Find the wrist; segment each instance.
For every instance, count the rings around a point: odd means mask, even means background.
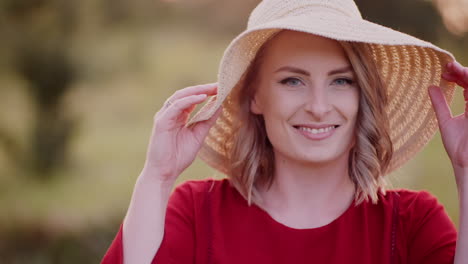
[[[178,177],[171,173],[165,173],[159,169],[154,167],[148,166],[144,166],[138,178],[138,181],[143,181],[147,183],[151,183],[152,185],[156,185],[162,187],[160,188],[168,189],[172,189],[174,185],[177,178]]]

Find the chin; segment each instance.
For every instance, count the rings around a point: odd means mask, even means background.
[[[296,160],[301,163],[311,164],[311,165],[315,164],[317,165],[322,164],[326,164],[336,162],[342,162],[345,158],[347,163],[347,158],[349,155],[349,151],[344,150],[342,151],[323,151],[317,150],[317,151],[300,154],[298,153],[290,158],[294,160]]]
[[[312,165],[329,164],[338,161],[338,157],[332,157],[323,156],[319,157],[314,157],[308,158],[303,160],[304,163]]]

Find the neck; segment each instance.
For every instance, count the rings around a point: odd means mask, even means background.
[[[312,216],[316,216],[321,215],[325,218],[332,218],[337,216],[346,210],[354,199],[355,187],[348,174],[348,156],[345,155],[337,160],[332,162],[321,164],[306,164],[292,161],[275,153],[275,172],[272,184],[269,189],[262,188],[262,196],[261,205],[268,211],[278,214],[288,214],[300,212],[305,215]]]

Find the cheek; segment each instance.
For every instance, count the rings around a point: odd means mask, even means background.
[[[359,93],[355,91],[353,91],[346,96],[342,97],[341,102],[342,107],[341,109],[342,113],[345,113],[346,117],[349,121],[351,126],[349,128],[350,130],[348,135],[350,142],[350,143],[349,147],[353,147],[356,142],[356,131],[357,119],[359,108]]]
[[[263,115],[268,137],[273,145],[277,147],[285,141],[284,139],[287,137],[289,126],[288,120],[293,116],[296,110],[296,105],[299,100],[290,93],[286,93],[278,89],[275,90],[274,87],[271,87],[270,93],[264,97],[262,101]]]
[[[352,90],[345,93],[335,97],[337,99],[336,103],[341,111],[341,112],[346,114],[349,119],[353,118],[355,119],[358,113],[359,107],[359,93],[356,91],[352,91]]]
[[[286,119],[293,115],[297,105],[300,101],[302,97],[296,93],[290,92],[280,89],[273,84],[269,89],[269,93],[264,93],[260,99],[261,101],[263,113],[265,119]]]

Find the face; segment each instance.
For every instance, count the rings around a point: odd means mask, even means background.
[[[275,157],[301,163],[314,164],[333,162],[339,160],[347,162],[350,149],[354,143],[355,127],[359,103],[359,89],[350,63],[341,45],[336,41],[306,33],[291,31],[283,31],[276,36],[268,43],[259,69],[255,95],[251,102],[251,113],[263,115],[267,134],[269,139],[273,146]]]

